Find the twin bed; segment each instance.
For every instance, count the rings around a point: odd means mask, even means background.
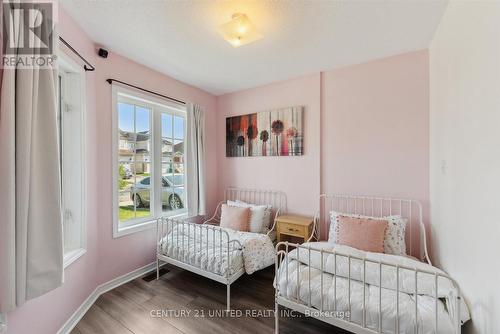
[[[469,319],[468,309],[460,296],[460,289],[454,280],[442,271],[432,266],[427,251],[425,228],[423,221],[421,204],[413,200],[337,195],[322,195],[320,203],[321,210],[317,215],[316,233],[320,236],[322,226],[329,231],[329,242],[308,242],[300,245],[283,242],[277,244],[275,288],[276,327],[275,332],[279,334],[279,305],[289,308],[354,333],[460,333],[462,324]],[[330,226],[334,212],[339,212],[343,215],[384,219],[397,218],[404,221],[406,226],[403,234],[405,254],[396,255],[364,251],[330,241],[335,228]],[[398,236],[390,235],[394,240]]]
[[[273,242],[275,233],[274,218],[286,211],[286,197],[284,193],[279,191],[257,190],[230,188],[225,191],[225,201],[218,204],[217,208],[213,216],[202,224],[191,223],[169,219],[159,219],[157,226],[157,276],[159,276],[159,268],[162,263],[169,263],[226,285],[227,293],[227,310],[230,310],[230,285],[245,273],[250,274],[273,264],[275,260],[275,252]],[[224,228],[218,226],[221,220],[221,208],[224,202],[237,201],[268,206],[272,213],[265,233],[242,232]]]
[[[308,242],[301,244],[282,242],[273,247],[274,235],[274,225],[271,220],[266,233],[241,232],[217,226],[221,217],[219,205],[213,217],[202,225],[167,219],[162,219],[158,224],[157,264],[169,263],[227,285],[227,309],[230,310],[230,285],[245,273],[250,274],[275,263],[275,332],[279,334],[279,305],[355,333],[460,333],[462,324],[469,319],[468,309],[461,297],[459,288],[455,281],[444,272],[432,266],[427,251],[425,230],[420,203],[414,200],[335,195],[321,195],[320,211],[315,217],[314,235],[320,240],[323,233],[329,230],[329,241]],[[400,217],[406,224],[403,247],[409,253],[396,255],[364,251],[332,241],[334,227],[330,225],[332,212],[375,218]],[[240,201],[272,207],[274,217],[286,211],[286,195],[278,191],[247,190],[231,188],[225,191],[226,201]]]

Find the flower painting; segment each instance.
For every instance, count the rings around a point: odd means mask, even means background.
[[[226,157],[232,157],[259,156],[294,156],[303,154],[303,106],[297,106],[250,114],[231,117],[226,117]]]

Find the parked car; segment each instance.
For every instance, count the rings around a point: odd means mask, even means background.
[[[170,209],[175,210],[184,208],[183,198],[184,199],[184,174],[172,174],[174,175],[162,176],[162,201],[163,205],[168,205]],[[150,177],[146,177],[131,187],[131,198],[137,207],[150,207]],[[177,185],[183,185],[174,187],[174,183]]]

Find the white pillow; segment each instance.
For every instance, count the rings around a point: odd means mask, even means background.
[[[243,207],[250,207],[249,228],[249,232],[260,233],[267,233],[268,231],[271,216],[272,206],[264,205],[256,205],[247,203],[239,200],[233,201],[228,200],[226,204],[230,206]]]
[[[384,243],[384,252],[387,254],[399,255],[403,256],[406,255],[405,230],[406,230],[407,219],[399,215],[395,215],[382,217],[374,217],[355,214],[348,214],[331,211],[330,214],[329,242],[338,243],[338,227],[337,220],[338,216],[342,216],[358,218],[364,218],[380,220],[380,219],[388,221],[388,227],[385,234]]]
[[[273,214],[272,209],[273,211],[273,206],[271,205],[259,205],[243,202],[245,201],[237,200],[238,203],[243,204],[249,205],[251,207],[256,206],[254,207],[259,207],[263,206],[266,208],[265,213],[263,220],[264,220],[262,233],[266,233],[269,231],[269,227],[273,224]]]

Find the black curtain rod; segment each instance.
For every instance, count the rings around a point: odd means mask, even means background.
[[[76,55],[85,63],[83,66],[85,71],[94,71],[95,69],[95,67],[88,62],[81,54],[77,51],[65,40],[60,36],[59,35],[59,40],[67,47]]]
[[[186,104],[186,102],[180,100],[161,94],[133,85],[119,80],[113,79],[106,79],[106,81],[110,84],[114,83],[112,82],[117,82],[124,85],[135,88],[136,89],[152,94],[156,95],[169,100],[174,101],[181,104]]]

